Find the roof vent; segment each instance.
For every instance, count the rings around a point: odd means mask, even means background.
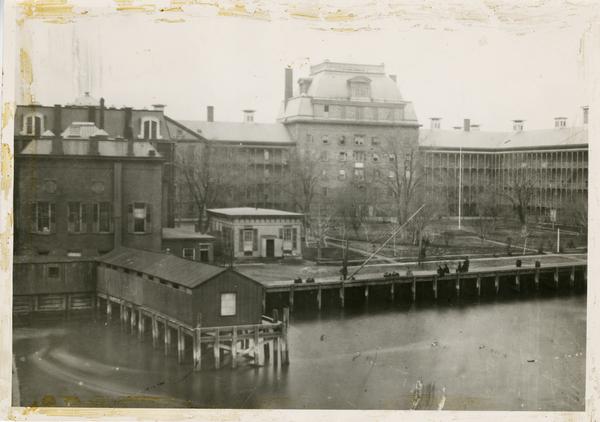
[[[254,122],[254,118],[255,110],[249,109],[245,109],[247,110],[243,110],[244,116],[244,122],[247,123],[252,123]]]
[[[433,129],[440,129],[441,123],[441,118],[437,117],[431,117],[430,120],[430,128]]]
[[[566,127],[566,122],[567,118],[565,117],[555,117],[555,128],[562,128]]]

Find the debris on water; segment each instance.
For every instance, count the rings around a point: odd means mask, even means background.
[[[437,347],[439,345],[438,341],[433,341],[435,342],[431,343],[431,347]]]
[[[479,348],[480,350],[485,348],[485,345],[480,345]]]
[[[537,361],[534,359],[528,359],[527,362],[531,363],[535,363]]]
[[[356,359],[361,355],[361,352],[357,352],[355,353],[354,354],[352,360],[354,361]]]

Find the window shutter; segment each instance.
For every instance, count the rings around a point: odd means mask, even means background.
[[[95,232],[99,232],[99,203],[96,203],[92,204],[92,224],[93,226],[92,231]]]
[[[292,239],[292,247],[293,249],[297,249],[297,228],[293,228]]]
[[[55,212],[56,208],[54,203],[49,203],[50,223],[50,233],[55,233],[56,229],[56,217]]]
[[[283,239],[283,228],[279,228],[279,239]]]
[[[134,231],[133,207],[133,204],[129,204],[128,207],[127,221],[128,233],[133,233]]]
[[[243,229],[240,229],[239,232],[239,251],[242,252],[243,252],[243,237],[244,233]]]
[[[37,203],[33,202],[31,203],[30,204],[30,231],[33,232],[37,232]]]
[[[88,228],[89,220],[88,222],[89,216],[89,208],[90,204],[81,204],[81,233],[86,233],[88,232]]]
[[[258,250],[258,231],[257,229],[253,229],[253,250],[256,251]]]
[[[145,232],[147,233],[151,233],[152,231],[152,204],[146,204],[146,217]]]

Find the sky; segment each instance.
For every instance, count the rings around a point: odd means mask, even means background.
[[[458,19],[452,12],[429,9],[411,10],[401,18],[389,16],[389,10],[361,18],[359,11],[350,22],[321,16],[316,19],[289,18],[251,19],[213,13],[198,13],[190,7],[164,20],[156,13],[87,13],[65,20],[29,19],[17,27],[18,45],[28,53],[32,65],[33,81],[30,88],[36,102],[46,105],[70,102],[87,90],[96,98],[105,97],[107,105],[145,107],[158,103],[166,105],[166,113],[173,118],[205,120],[207,105],[215,106],[215,119],[221,121],[242,121],[242,109],[256,109],[256,122],[274,122],[281,110],[284,88],[284,67],[294,68],[294,81],[308,74],[309,67],[324,60],[385,65],[386,73],[397,75],[398,85],[405,100],[412,101],[421,125],[429,128],[429,117],[442,117],[442,128],[450,128],[469,118],[484,130],[511,130],[511,119],[525,119],[525,129],[552,128],[554,116],[566,116],[570,125],[581,125],[581,107],[589,102],[584,65],[584,39],[586,9],[566,11],[558,6],[566,20],[552,20],[553,8],[544,19],[518,20],[515,10],[492,14],[475,9],[475,17]],[[17,102],[23,102],[24,86],[17,86]]]

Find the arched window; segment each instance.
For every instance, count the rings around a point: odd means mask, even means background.
[[[160,130],[160,122],[158,118],[152,117],[143,117],[141,120],[140,134],[139,137],[145,139],[161,139]]]
[[[21,134],[24,135],[35,135],[40,136],[44,131],[44,116],[40,113],[29,113],[23,116],[23,126]]]

